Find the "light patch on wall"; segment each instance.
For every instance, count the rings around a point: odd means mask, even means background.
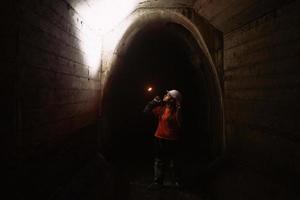
[[[80,1],[75,7],[75,9],[79,14],[83,21],[78,22],[78,18],[74,18],[76,24],[80,23],[81,28],[76,30],[76,34],[80,40],[79,44],[83,54],[85,64],[89,66],[89,75],[94,78],[98,73],[101,63],[101,53],[103,44],[102,43],[104,34],[110,31],[124,20],[135,8],[137,4],[137,0],[89,0],[87,1]],[[114,40],[117,38],[112,38],[110,39]]]
[[[89,75],[91,78],[95,78],[99,69],[101,62],[101,56],[102,44],[101,37],[86,26],[79,30],[77,28],[77,35],[80,39],[79,45],[82,52],[83,60],[84,64],[88,66],[89,71]]]

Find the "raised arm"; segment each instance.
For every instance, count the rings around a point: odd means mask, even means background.
[[[153,109],[161,104],[161,100],[157,95],[152,101],[148,102],[148,103],[145,107],[143,111],[145,113],[151,113]]]

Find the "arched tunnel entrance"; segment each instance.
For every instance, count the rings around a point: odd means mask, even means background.
[[[105,133],[109,150],[107,156],[113,162],[135,167],[147,164],[152,170],[154,133],[157,122],[154,116],[147,116],[142,112],[145,105],[157,95],[162,97],[166,90],[177,89],[183,94],[182,111],[183,115],[182,136],[180,155],[182,166],[191,177],[195,175],[203,165],[207,164],[216,157],[218,149],[222,142],[218,135],[222,132],[218,117],[220,113],[219,97],[214,90],[214,78],[211,72],[207,59],[190,32],[180,24],[164,21],[155,21],[146,25],[133,35],[122,50],[123,54],[116,59],[105,88],[103,104],[103,110]],[[145,89],[149,86],[154,87],[151,93]]]

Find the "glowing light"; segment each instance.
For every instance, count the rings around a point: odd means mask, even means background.
[[[74,22],[76,25],[75,33],[79,40],[79,46],[82,52],[84,59],[84,64],[88,66],[90,76],[96,76],[100,66],[102,57],[101,57],[103,45],[103,35],[114,28],[126,18],[135,8],[137,4],[137,0],[90,0],[88,1],[81,1],[75,6],[75,10],[79,13],[79,16],[74,16]],[[82,21],[77,19],[78,17],[82,18]]]
[[[154,89],[152,87],[148,87],[147,91],[150,92]]]

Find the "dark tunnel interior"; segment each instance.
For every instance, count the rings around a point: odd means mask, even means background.
[[[90,200],[94,199],[109,200],[172,199],[228,200],[251,199],[276,200],[299,199],[300,155],[300,25],[300,1],[294,0],[241,1],[235,0],[73,0],[19,0],[15,1],[3,1],[2,20],[1,86],[2,123],[0,127],[2,152],[1,178],[3,187],[2,199]],[[157,159],[155,131],[159,122],[154,115],[143,113],[146,104],[156,96],[163,97],[167,90],[178,89],[183,95],[182,107],[183,121],[179,148],[179,161],[167,162],[172,155],[164,155]],[[164,182],[156,192],[148,189],[154,182],[160,166]],[[181,168],[181,174],[175,174],[176,167]],[[151,93],[146,89],[153,87]]]
[[[182,107],[183,119],[180,153],[180,160],[191,170],[191,166],[196,168],[209,160],[211,140],[210,131],[208,127],[209,98],[207,94],[205,78],[203,76],[203,66],[195,66],[193,59],[194,55],[190,45],[196,44],[191,35],[182,27],[175,24],[160,23],[149,25],[138,33],[131,42],[126,52],[118,62],[111,77],[110,84],[106,97],[105,111],[109,128],[110,142],[110,156],[113,161],[133,165],[139,165],[145,163],[151,163],[153,160],[154,133],[157,125],[157,120],[152,116],[147,115],[142,112],[145,105],[157,95],[161,97],[164,95],[166,90],[177,89],[182,93],[183,97]],[[150,86],[154,88],[151,93],[146,90]],[[187,37],[192,42],[188,43]]]

